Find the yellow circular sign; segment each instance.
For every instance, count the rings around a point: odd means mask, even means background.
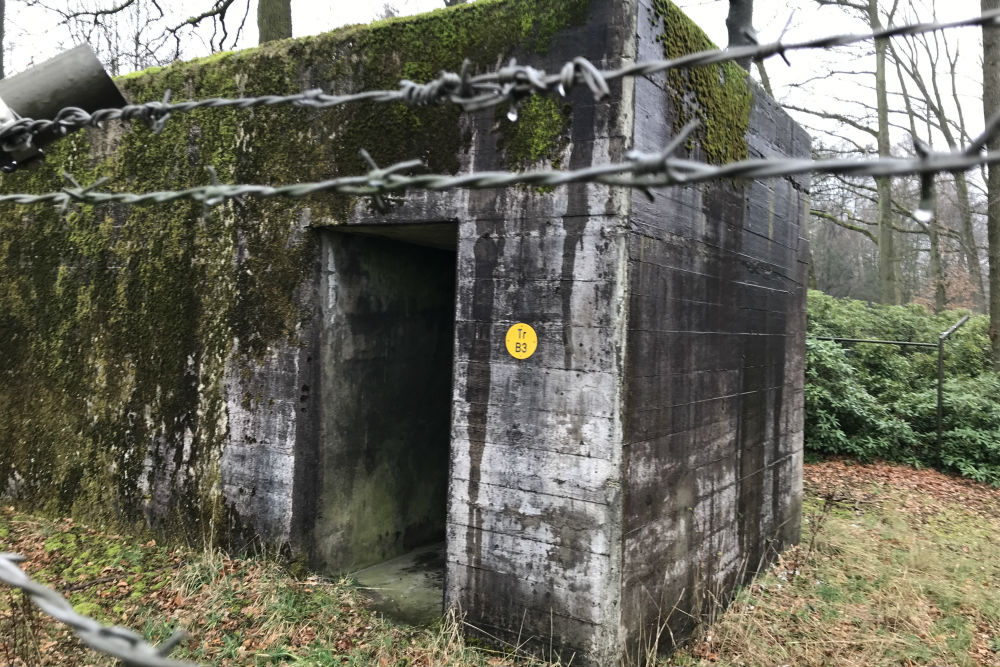
[[[532,327],[523,323],[516,323],[509,328],[506,337],[506,348],[510,355],[518,359],[525,359],[531,356],[535,352],[538,342],[536,333]]]

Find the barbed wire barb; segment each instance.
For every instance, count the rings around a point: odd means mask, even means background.
[[[934,215],[936,194],[935,189],[935,172],[925,172],[920,175],[920,199],[913,217],[920,223],[930,222]],[[927,160],[932,154],[932,148],[917,136],[912,136],[914,151],[921,160]]]
[[[366,149],[362,148],[359,150],[361,156],[370,167],[369,177],[371,177],[369,182],[374,185],[381,182],[381,177],[384,173],[377,164]],[[372,198],[378,211],[384,213],[387,208],[383,199],[379,193],[374,193]]]
[[[630,150],[623,162],[594,165],[576,170],[493,171],[461,174],[403,173],[426,168],[421,160],[408,160],[380,168],[366,151],[361,154],[371,169],[364,175],[340,177],[322,181],[275,186],[263,184],[214,184],[183,189],[140,193],[103,191],[99,189],[108,179],[102,179],[81,187],[67,175],[70,186],[60,191],[40,194],[17,193],[0,195],[0,201],[22,204],[55,203],[65,207],[71,202],[143,205],[188,200],[214,206],[227,200],[248,196],[263,198],[301,198],[322,192],[374,197],[378,206],[380,195],[416,189],[439,191],[454,189],[489,189],[520,185],[539,187],[563,186],[577,182],[648,189],[657,187],[680,186],[722,179],[750,180],[820,174],[866,177],[920,176],[925,183],[927,177],[938,173],[968,170],[979,166],[1000,163],[1000,151],[972,153],[963,148],[949,153],[917,150],[917,155],[908,158],[882,157],[870,160],[836,159],[755,158],[721,165],[713,165],[672,155],[697,129],[697,121],[691,121],[662,150],[652,153]]]

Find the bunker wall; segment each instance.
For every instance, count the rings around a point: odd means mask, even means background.
[[[459,225],[455,367],[445,602],[463,610],[472,624],[494,635],[555,648],[575,663],[615,661],[619,644],[619,613],[621,485],[620,424],[625,246],[622,225],[628,204],[627,190],[581,185],[536,194],[519,188],[469,194]],[[574,93],[566,145],[557,162],[564,168],[577,169],[623,159],[631,132],[630,85],[614,84],[611,99],[595,102],[585,90]],[[610,66],[628,55],[634,33],[634,6],[629,3],[594,3],[585,25],[569,28],[552,42],[550,54],[538,62],[551,71],[580,53]],[[517,360],[504,349],[506,330],[521,321],[537,331],[538,348],[530,358]],[[481,133],[472,142],[472,168],[479,170],[493,163],[493,140]]]
[[[670,626],[678,634],[715,605],[725,604],[734,587],[798,538],[801,486],[804,317],[806,243],[802,231],[809,185],[804,179],[776,179],[765,182],[719,182],[666,189],[652,203],[638,193],[632,196],[629,245],[629,319],[626,374],[623,591],[624,619],[632,646],[648,642],[671,609]],[[737,68],[710,67],[705,75],[747,102],[742,121],[746,133],[725,147],[726,153],[754,157],[809,157],[809,137]],[[666,144],[679,126],[714,102],[710,95],[677,96],[676,82],[662,75],[636,81],[635,147],[651,151]],[[660,3],[643,1],[639,12],[648,12],[651,21],[640,20],[640,56],[657,57],[681,41],[671,13]],[[705,146],[724,135],[706,130],[687,147],[698,158],[710,161],[723,150]]]
[[[371,202],[347,197],[316,195],[305,199],[231,202],[210,208],[189,202],[144,206],[3,206],[0,224],[0,332],[6,346],[0,358],[0,488],[36,510],[106,522],[151,527],[160,534],[201,544],[208,534],[239,547],[260,538],[300,553],[310,551],[317,494],[317,294],[320,271],[316,227],[345,223]],[[140,124],[76,133],[52,145],[39,169],[2,176],[5,192],[49,192],[64,187],[63,171],[85,184],[105,177],[110,191],[172,190],[211,183],[210,164],[221,182],[281,184],[363,173],[369,168],[358,152],[364,147],[381,165],[420,157],[433,172],[456,173],[470,141],[468,125],[455,105],[410,110],[400,105],[355,104],[324,110],[285,107],[204,110],[172,116],[157,136]],[[133,102],[159,100],[171,89],[174,99],[289,94],[316,87],[332,92],[395,88],[401,79],[430,80],[442,69],[458,71],[467,57],[476,68],[494,68],[516,53],[523,58],[546,52],[555,33],[585,19],[588,0],[485,0],[468,6],[229,53],[130,75],[117,82]],[[492,166],[517,168],[560,154],[566,113],[559,103],[526,104],[518,124],[499,122],[489,137],[505,146]]]

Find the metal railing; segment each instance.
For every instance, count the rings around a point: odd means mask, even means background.
[[[840,343],[865,343],[904,346],[937,348],[937,396],[936,419],[936,443],[940,448],[942,435],[943,409],[943,391],[944,369],[943,365],[944,353],[944,343],[950,338],[952,334],[969,320],[970,315],[966,315],[945,331],[940,333],[936,343],[931,343],[912,341],[902,341],[859,338],[832,337],[826,336],[808,336],[812,339],[832,341]]]

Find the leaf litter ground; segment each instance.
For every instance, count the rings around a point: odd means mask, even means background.
[[[933,471],[882,463],[863,465],[837,460],[806,465],[802,542],[741,592],[713,624],[701,626],[693,641],[662,664],[703,665],[992,665],[1000,663],[1000,490]],[[182,624],[192,635],[171,657],[218,665],[324,664],[341,665],[524,664],[529,660],[512,649],[496,653],[461,638],[460,625],[453,617],[430,629],[394,625],[370,611],[363,596],[347,580],[297,579],[269,559],[236,559],[211,550],[181,550],[97,531],[71,520],[51,521],[0,507],[0,549],[26,555],[24,567],[33,577],[62,592],[81,613],[141,631],[155,644]],[[88,650],[66,628],[48,619],[16,592],[0,588],[0,663],[14,665],[111,665],[115,661]]]
[[[30,576],[65,595],[77,611],[105,623],[121,625],[142,632],[149,641],[158,645],[180,625],[189,631],[191,637],[171,653],[172,658],[214,665],[349,665],[524,664],[511,649],[500,653],[473,646],[462,638],[457,621],[451,616],[432,628],[416,628],[391,624],[370,610],[363,595],[346,580],[333,581],[314,576],[299,580],[271,560],[234,558],[212,550],[169,549],[151,540],[142,544],[67,520],[54,521],[30,516],[8,507],[0,509],[0,551],[18,552],[27,558],[22,567]],[[20,593],[0,586],[0,665],[115,665],[115,660],[87,649],[68,629],[39,612]]]

